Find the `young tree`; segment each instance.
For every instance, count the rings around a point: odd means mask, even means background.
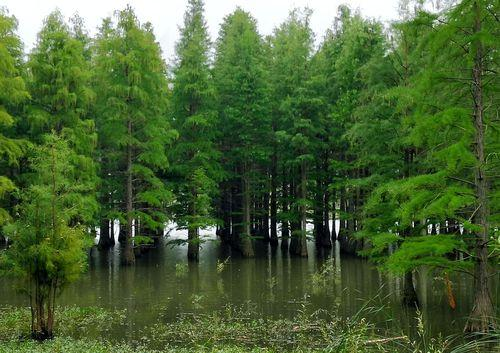
[[[15,32],[17,28],[17,22],[15,18],[8,15],[5,10],[0,9],[0,120],[0,228],[11,218],[8,209],[10,206],[6,198],[8,194],[15,190],[15,185],[12,179],[12,175],[11,171],[17,164],[19,159],[22,155],[24,142],[16,138],[13,128],[16,122],[16,116],[18,112],[18,106],[29,98],[23,78],[21,77],[22,61],[22,44]]]
[[[170,127],[167,111],[168,90],[165,65],[161,57],[161,50],[154,36],[152,26],[148,23],[141,26],[131,7],[125,9],[116,13],[116,24],[110,19],[105,19],[97,40],[95,64],[95,87],[97,95],[97,126],[100,143],[100,158],[108,162],[104,168],[103,183],[101,193],[113,199],[112,215],[126,224],[126,235],[123,261],[125,265],[135,263],[133,238],[134,230],[137,241],[142,241],[141,235],[144,228],[162,231],[167,220],[166,208],[172,200],[172,194],[160,177],[160,173],[168,168],[167,147],[177,136],[177,132]]]
[[[254,256],[251,238],[251,217],[252,185],[259,179],[259,167],[266,161],[268,154],[268,149],[264,144],[263,132],[270,131],[270,124],[267,112],[266,94],[267,90],[264,78],[264,43],[257,31],[255,20],[246,12],[238,8],[224,19],[220,32],[216,50],[216,58],[213,72],[219,110],[218,129],[221,135],[220,146],[233,191],[232,197],[234,204],[232,215],[232,244],[246,256]]]
[[[15,222],[6,227],[7,232],[13,239],[12,245],[2,254],[1,261],[2,269],[20,280],[22,291],[29,296],[31,311],[31,333],[33,338],[42,340],[53,337],[54,317],[56,298],[67,284],[75,280],[86,267],[86,245],[91,245],[91,240],[85,242],[87,231],[83,225],[72,221],[86,213],[86,207],[92,207],[92,200],[86,195],[92,192],[85,180],[71,162],[73,152],[66,141],[54,134],[45,136],[43,145],[35,148],[34,154],[30,161],[33,177],[31,185],[20,193],[20,203],[17,208],[18,217]]]
[[[173,71],[174,75],[172,96],[173,126],[178,131],[180,136],[171,152],[172,167],[171,172],[177,181],[176,194],[177,205],[176,210],[176,222],[180,228],[188,228],[188,259],[198,261],[200,246],[199,229],[215,225],[216,221],[212,213],[212,201],[217,191],[217,184],[221,176],[218,160],[218,154],[214,143],[216,128],[216,115],[214,96],[214,92],[209,65],[209,54],[210,44],[205,21],[203,17],[203,0],[190,0],[184,19],[184,24],[181,30],[181,37],[176,47],[176,63]]]

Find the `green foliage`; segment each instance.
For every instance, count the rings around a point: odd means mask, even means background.
[[[19,218],[5,229],[12,238],[13,244],[3,253],[3,261],[7,268],[8,273],[20,278],[23,282],[22,288],[29,293],[32,289],[31,281],[39,280],[47,284],[57,281],[57,288],[61,288],[76,279],[86,267],[86,255],[84,251],[88,244],[85,240],[87,233],[81,224],[72,225],[71,221],[77,215],[81,214],[92,200],[85,196],[88,191],[86,184],[80,182],[75,176],[75,172],[69,163],[72,152],[65,141],[55,135],[48,135],[44,144],[36,148],[30,164],[35,176],[33,184],[21,192],[21,202],[18,207]]]
[[[29,97],[22,75],[22,58],[23,52],[22,44],[16,33],[17,27],[17,20],[11,16],[2,8],[0,8],[0,228],[10,219],[10,215],[7,209],[9,205],[4,203],[6,196],[16,189],[15,183],[11,180],[11,170],[17,167],[19,159],[23,154],[26,143],[13,134],[13,126],[17,120],[16,116],[19,111],[19,105],[26,101]]]
[[[68,158],[68,162],[77,173],[79,182],[86,185],[87,190],[95,189],[97,184],[97,166],[94,160],[94,154],[97,138],[94,126],[94,121],[90,115],[92,106],[95,100],[95,95],[90,86],[91,68],[89,60],[85,56],[85,48],[82,40],[75,38],[69,27],[65,22],[60,12],[55,11],[46,18],[43,26],[38,35],[37,42],[29,57],[27,65],[29,71],[28,80],[28,85],[32,99],[28,108],[27,126],[19,126],[27,129],[26,133],[30,140],[37,143],[43,143],[45,135],[54,131],[66,140],[73,153]],[[78,221],[92,225],[98,208],[97,201],[93,193],[86,196],[87,209],[82,209],[80,214],[76,214]]]
[[[222,177],[219,164],[219,154],[215,147],[216,125],[215,94],[209,66],[209,55],[210,43],[207,29],[203,14],[203,0],[191,0],[184,16],[184,24],[181,30],[181,38],[177,44],[176,49],[177,58],[173,71],[174,75],[172,96],[173,124],[180,136],[176,143],[171,151],[172,166],[171,171],[173,180],[177,181],[176,196],[178,203],[176,210],[176,220],[179,227],[192,229],[205,228],[216,224],[216,220],[212,211],[212,201],[218,192],[217,183]]]
[[[4,275],[14,276],[19,282],[19,289],[28,296],[32,310],[32,333],[34,337],[45,338],[52,336],[53,315],[56,297],[65,286],[76,280],[85,269],[87,264],[86,249],[91,243],[84,225],[73,222],[93,203],[87,184],[80,182],[70,161],[73,152],[68,146],[67,142],[55,134],[47,135],[45,143],[35,149],[30,163],[34,176],[31,185],[20,192],[20,203],[17,208],[18,217],[15,222],[5,227],[6,233],[11,237],[13,244],[2,252],[0,264]]]
[[[113,216],[125,221],[129,217],[141,220],[141,224],[150,229],[162,229],[167,219],[166,209],[172,200],[172,194],[161,178],[161,173],[169,167],[167,148],[178,135],[170,126],[167,114],[168,104],[168,89],[165,66],[150,23],[140,24],[132,9],[129,7],[115,14],[115,22],[111,19],[104,20],[96,44],[94,85],[97,96],[96,107],[96,123],[99,134],[99,155],[103,164],[101,170],[102,179],[100,191],[106,217]],[[127,195],[127,178],[131,179],[133,195]],[[123,205],[127,202],[133,206],[128,210]]]

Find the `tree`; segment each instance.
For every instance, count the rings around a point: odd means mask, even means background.
[[[444,272],[473,270],[475,293],[473,309],[466,327],[467,331],[486,331],[494,326],[494,309],[488,282],[490,275],[488,253],[498,257],[493,236],[498,223],[498,193],[495,178],[499,165],[494,151],[498,148],[498,123],[483,103],[488,100],[496,108],[495,93],[497,89],[494,77],[497,70],[497,49],[493,38],[498,21],[494,15],[498,9],[488,2],[465,0],[440,14],[421,13],[413,20],[427,28],[418,47],[418,57],[425,53],[424,69],[413,74],[408,85],[399,87],[414,103],[414,107],[403,124],[407,129],[404,140],[406,145],[419,153],[420,165],[415,174],[400,180],[395,180],[379,185],[372,194],[366,208],[365,233],[369,230],[374,235],[371,239],[375,251],[383,255],[388,244],[399,243],[399,247],[387,258],[386,266],[394,272],[406,273],[420,266],[425,266]],[[427,234],[426,230],[437,223],[441,225],[439,234]],[[462,225],[463,229],[449,227],[450,223]],[[441,50],[446,43],[450,43],[445,51]]]
[[[190,0],[184,18],[184,24],[181,30],[181,37],[176,47],[176,63],[173,71],[174,75],[172,96],[173,124],[180,136],[171,152],[172,167],[171,173],[177,182],[176,193],[177,206],[176,211],[176,223],[181,228],[188,228],[188,259],[198,261],[200,246],[199,229],[215,225],[216,221],[212,212],[212,200],[217,194],[217,183],[221,177],[218,162],[219,155],[214,144],[217,114],[215,109],[214,90],[209,67],[209,54],[210,44],[205,21],[203,17],[203,0]]]
[[[277,140],[279,144],[281,167],[283,171],[288,176],[282,185],[289,190],[288,213],[283,208],[281,217],[283,222],[290,222],[292,233],[290,248],[291,253],[302,256],[307,256],[307,236],[306,227],[309,204],[308,195],[308,176],[309,166],[314,158],[312,154],[312,144],[316,134],[315,127],[312,123],[316,115],[317,100],[313,99],[308,84],[310,77],[310,63],[313,41],[313,34],[309,24],[311,12],[306,9],[303,13],[298,10],[291,11],[288,20],[275,30],[271,43],[272,66],[271,70],[273,102],[273,124]]]
[[[264,43],[257,31],[255,20],[246,12],[238,8],[224,19],[217,42],[216,55],[213,73],[218,105],[219,119],[218,130],[221,136],[220,143],[220,150],[224,157],[224,161],[228,177],[231,182],[233,207],[231,214],[232,241],[234,246],[245,256],[254,256],[251,240],[251,212],[252,186],[259,178],[259,168],[266,160],[269,153],[262,141],[266,141],[262,134],[270,130],[270,123],[267,112],[266,94],[267,90],[264,72]]]
[[[95,96],[90,86],[91,71],[90,62],[86,59],[84,43],[74,37],[69,27],[64,21],[60,12],[55,11],[46,18],[41,31],[39,32],[37,42],[29,57],[27,64],[29,70],[28,87],[32,98],[28,110],[27,138],[36,143],[42,143],[45,139],[45,135],[54,132],[58,134],[67,141],[73,153],[69,161],[80,173],[81,182],[87,182],[89,190],[95,189],[97,182],[97,167],[94,161],[94,155],[97,138],[94,125],[94,121],[89,115]],[[94,191],[88,195],[87,209],[82,210],[83,214],[75,214],[75,223],[85,219],[89,221],[89,226],[94,226],[93,217],[97,214],[98,206]]]
[[[7,223],[11,218],[8,209],[11,206],[6,198],[16,187],[12,179],[11,172],[16,166],[22,154],[26,142],[16,138],[13,128],[16,122],[16,115],[19,114],[19,105],[28,99],[29,95],[25,87],[25,83],[22,77],[22,44],[15,32],[17,28],[17,22],[15,18],[8,15],[5,10],[0,9],[0,120],[0,227]]]
[[[92,207],[86,194],[92,192],[85,180],[82,180],[79,170],[72,166],[71,161],[73,152],[66,141],[54,134],[45,137],[43,145],[35,148],[30,162],[33,178],[31,185],[20,192],[20,203],[17,207],[18,219],[6,228],[8,234],[12,237],[13,243],[1,256],[2,269],[20,280],[22,292],[29,296],[31,311],[31,333],[33,338],[41,340],[53,337],[54,314],[56,298],[67,284],[75,280],[86,267],[86,246],[91,244],[90,238],[86,241],[87,232],[83,224],[76,224],[72,222],[76,217],[86,213],[85,208]]]
[[[101,192],[114,199],[110,214],[127,224],[123,264],[134,264],[135,260],[133,238],[135,228],[136,243],[146,240],[142,236],[144,230],[149,229],[162,231],[167,220],[166,210],[172,199],[172,194],[159,175],[168,168],[167,148],[177,136],[177,132],[170,127],[168,115],[168,89],[165,66],[161,56],[161,51],[154,37],[152,26],[148,23],[141,26],[131,7],[116,13],[116,24],[110,19],[105,19],[97,40],[95,87],[97,94],[97,125],[100,142],[100,158],[111,162],[106,165]]]
[[[388,247],[399,244],[407,237],[420,235],[424,229],[419,219],[412,219],[408,222],[401,222],[396,215],[406,197],[399,193],[389,194],[392,189],[404,193],[403,189],[399,189],[399,185],[406,185],[407,179],[419,173],[419,159],[415,147],[407,140],[409,128],[408,122],[415,108],[415,90],[411,85],[412,79],[425,65],[425,51],[421,44],[421,38],[428,33],[433,17],[426,13],[418,13],[393,25],[391,35],[394,46],[387,56],[386,43],[379,32],[378,39],[373,47],[372,57],[360,70],[364,85],[359,95],[358,106],[353,112],[354,121],[346,135],[355,159],[356,167],[364,172],[353,182],[368,198],[358,216],[360,220],[357,230],[358,242],[363,242],[359,249],[363,255],[370,255],[378,261],[385,262],[387,247],[381,255],[382,244]],[[411,306],[418,305],[412,270],[404,271],[404,284],[402,288],[403,303]],[[378,234],[379,229],[390,229],[390,234]],[[384,196],[380,198],[378,192],[383,192]]]
[[[498,91],[498,41],[494,39],[497,34],[499,3],[479,0],[463,0],[444,13],[430,36],[428,42],[431,58],[426,74],[418,79],[426,99],[422,101],[421,114],[415,124],[412,137],[415,144],[427,148],[430,162],[434,168],[426,175],[430,182],[442,184],[441,191],[433,196],[435,201],[429,204],[418,203],[417,209],[425,215],[426,211],[434,211],[441,217],[433,217],[443,222],[444,218],[456,220],[464,226],[464,235],[454,235],[466,243],[466,258],[473,262],[474,298],[473,308],[465,329],[469,331],[487,331],[494,326],[495,311],[489,287],[489,252],[499,255],[495,248],[494,233],[498,228],[498,219],[491,217],[499,213],[498,190],[493,189],[499,185],[493,181],[498,177],[499,164],[497,154],[499,144],[498,103],[497,97]],[[439,49],[445,43],[450,43],[446,52]],[[436,131],[434,136],[429,135],[429,127]]]

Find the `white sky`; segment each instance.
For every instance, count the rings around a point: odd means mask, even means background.
[[[122,9],[129,3],[134,9],[141,22],[152,22],[155,34],[162,47],[165,58],[169,63],[174,54],[173,49],[178,36],[178,26],[182,24],[184,12],[187,4],[187,0],[89,0],[82,1],[68,0],[0,0],[0,6],[5,6],[19,21],[18,31],[28,51],[32,48],[36,40],[37,33],[41,27],[43,19],[53,10],[58,8],[66,18],[77,12],[84,18],[87,27],[91,34],[95,33],[103,18],[112,15],[114,10]],[[238,6],[250,12],[257,20],[260,33],[264,35],[270,34],[274,28],[284,21],[290,10],[296,7],[310,7],[313,11],[311,26],[318,39],[321,39],[326,29],[331,26],[336,15],[338,6],[342,4],[348,4],[354,9],[359,8],[364,16],[375,18],[384,21],[389,21],[397,19],[397,8],[398,0],[205,0],[205,15],[212,40],[216,39],[222,18],[231,12]]]

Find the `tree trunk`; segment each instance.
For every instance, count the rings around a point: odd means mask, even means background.
[[[296,215],[299,218],[294,223],[294,229],[292,233],[292,240],[290,246],[290,253],[297,256],[306,257],[308,256],[307,249],[307,218],[305,202],[307,198],[307,173],[305,161],[303,161],[300,170],[300,182],[295,189],[296,189],[296,194],[300,200],[300,205],[295,206],[296,208]]]
[[[111,226],[111,230],[110,227],[110,220],[108,219],[101,219],[100,228],[100,235],[98,244],[98,248],[101,250],[107,249],[114,245],[115,241],[114,240],[113,234],[111,231],[112,227],[112,223]]]
[[[188,231],[188,253],[187,255],[189,260],[194,261],[199,261],[199,229],[197,228],[189,228]]]
[[[53,337],[54,314],[55,308],[55,293],[56,287],[54,281],[50,286],[41,284],[39,280],[36,280],[34,290],[31,294],[31,331],[31,337],[36,340],[42,341]]]
[[[270,240],[272,244],[278,244],[277,227],[277,155],[275,147],[272,158],[271,175],[271,184],[270,207]]]
[[[250,185],[249,180],[248,173],[245,166],[242,179],[242,210],[243,218],[242,233],[238,234],[239,240],[239,249],[244,257],[253,257],[254,253],[252,244],[250,236],[251,236],[251,228],[250,230],[251,223],[250,204],[251,200],[250,193]]]
[[[318,248],[322,247],[323,239],[323,231],[324,233],[323,224],[323,193],[321,172],[321,166],[319,161],[316,166],[316,186],[314,202],[314,211],[313,215],[314,229],[314,233],[316,245]]]
[[[199,261],[199,227],[194,227],[189,224],[188,227],[188,251],[187,255],[189,260],[194,261]],[[194,189],[191,194],[192,199],[189,205],[189,213],[191,217],[195,217],[197,212],[196,207],[195,201],[197,197],[196,191]]]
[[[224,182],[220,185],[222,190],[221,193],[220,210],[221,218],[223,223],[219,231],[219,234],[223,242],[229,242],[231,237],[232,219],[231,213],[232,209],[232,198],[231,187],[229,182]]]
[[[127,166],[126,189],[126,208],[127,226],[126,237],[124,247],[124,251],[123,264],[127,265],[131,265],[135,264],[135,255],[133,249],[133,241],[132,237],[133,233],[133,186],[132,163],[132,146],[130,142],[127,145]],[[130,120],[128,122],[128,132],[129,138],[131,138],[132,132],[132,124]]]
[[[330,248],[333,246],[332,241],[332,233],[330,230],[330,197],[328,189],[328,183],[325,179],[324,187],[323,210],[323,247]]]
[[[289,223],[287,219],[289,211],[289,206],[288,202],[289,194],[289,187],[287,183],[287,179],[285,173],[285,168],[283,168],[283,172],[282,195],[282,212],[283,214],[281,222],[281,250],[287,251],[289,246],[290,228]]]
[[[265,187],[265,192],[263,196],[262,212],[261,225],[261,234],[260,234],[264,239],[266,241],[270,241],[269,224],[270,199],[269,191],[268,190],[269,184],[270,183],[266,182]]]
[[[481,228],[476,234],[475,244],[474,285],[474,300],[473,307],[466,324],[465,331],[474,332],[486,332],[494,328],[495,324],[495,311],[491,297],[489,285],[488,250],[487,246],[488,242],[489,230],[488,217],[489,219],[488,196],[488,186],[484,170],[485,162],[484,139],[485,126],[484,125],[483,86],[482,78],[484,69],[483,64],[483,46],[480,37],[475,49],[476,50],[472,75],[473,75],[473,85],[472,89],[473,95],[474,152],[476,159],[476,165],[474,169],[475,183],[476,208],[474,218],[474,224]],[[475,17],[474,34],[481,32],[482,22],[482,17],[480,5],[476,0],[474,6]]]
[[[412,307],[418,307],[419,305],[417,294],[414,287],[412,270],[405,273],[404,278],[403,292],[402,295],[403,296],[402,300],[405,305]]]

